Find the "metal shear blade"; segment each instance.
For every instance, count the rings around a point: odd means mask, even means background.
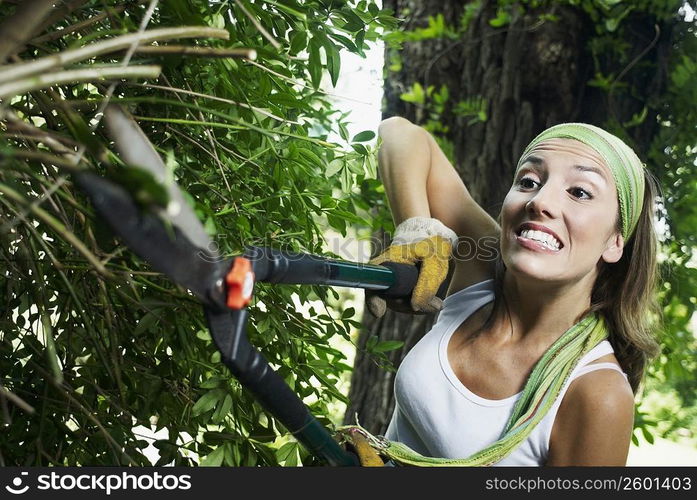
[[[151,174],[155,179],[166,187],[170,201],[166,213],[159,214],[172,222],[195,245],[212,253],[211,240],[193,211],[184,198],[181,191],[175,182],[168,178],[166,166],[145,134],[132,117],[121,108],[114,105],[108,105],[105,111],[104,118],[108,135],[114,140],[116,149],[125,163],[142,168]]]
[[[131,117],[123,110],[115,106],[108,106],[105,112],[105,121],[108,133],[125,162],[148,172],[167,187],[170,203],[178,204],[179,210],[173,214],[163,209],[141,210],[127,191],[118,184],[85,170],[74,175],[79,185],[89,196],[98,212],[109,224],[114,232],[121,237],[129,248],[146,261],[156,270],[165,274],[176,283],[190,290],[204,303],[221,307],[224,302],[224,288],[221,281],[229,264],[212,249],[211,240],[193,211],[187,203],[175,182],[166,182],[166,167],[145,134]]]

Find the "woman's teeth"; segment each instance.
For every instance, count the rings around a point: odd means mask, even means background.
[[[559,250],[561,246],[558,240],[551,235],[547,233],[541,231],[533,230],[523,230],[520,234],[520,236],[537,241],[541,243],[548,248],[555,251]]]

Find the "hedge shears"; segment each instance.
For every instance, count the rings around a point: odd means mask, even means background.
[[[108,134],[121,158],[128,165],[139,166],[167,189],[168,207],[157,210],[142,210],[130,192],[119,184],[86,170],[74,173],[77,184],[89,197],[97,212],[132,251],[179,285],[191,291],[202,302],[208,327],[223,362],[244,387],[251,392],[260,404],[291,432],[308,451],[326,463],[334,466],[359,465],[356,455],[344,449],[331,434],[310,412],[300,398],[272,368],[264,357],[249,341],[246,334],[248,315],[246,307],[252,300],[255,282],[322,285],[352,287],[378,291],[388,297],[409,297],[418,277],[418,269],[412,265],[389,263],[373,265],[331,259],[311,254],[288,252],[268,247],[247,246],[242,255],[221,258],[213,249],[212,241],[174,181],[167,179],[167,169],[149,139],[127,112],[116,106],[108,106],[104,117]]]

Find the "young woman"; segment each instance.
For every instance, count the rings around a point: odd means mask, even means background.
[[[397,228],[391,246],[376,261],[422,262],[419,283],[411,301],[414,310],[441,311],[431,331],[409,352],[398,370],[395,382],[396,409],[386,435],[389,443],[373,441],[385,455],[400,463],[428,464],[426,457],[441,457],[440,465],[625,465],[633,428],[634,400],[648,360],[658,352],[653,325],[658,316],[655,297],[657,241],[653,225],[656,185],[632,150],[615,136],[587,124],[560,124],[541,133],[524,151],[496,222],[475,201],[432,137],[423,129],[402,118],[390,118],[381,124],[380,172]],[[443,305],[434,296],[447,271],[447,258],[458,242],[468,248],[453,255],[454,273]],[[378,315],[385,311],[380,298],[373,297],[368,307]],[[471,257],[473,243],[479,247],[479,255]]]

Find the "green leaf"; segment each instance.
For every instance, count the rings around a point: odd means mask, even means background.
[[[298,148],[297,153],[302,157],[308,162],[313,165],[316,166],[322,165],[324,163],[323,160],[312,151],[308,149],[304,148]]]
[[[297,452],[297,447],[299,443],[292,441],[286,443],[279,448],[276,452],[276,457],[279,462],[285,462],[292,454]]]
[[[645,427],[642,427],[641,429],[644,437],[649,444],[654,444],[654,437],[652,433]]]
[[[296,55],[307,47],[307,32],[302,30],[299,31],[294,31],[291,37],[291,41],[289,50],[292,55]]]
[[[613,18],[605,20],[605,27],[607,31],[612,32],[616,31],[617,28],[619,24],[620,20],[619,18]]]
[[[377,154],[368,154],[366,158],[365,171],[366,177],[373,179],[377,179],[378,171]]]
[[[222,422],[229,413],[232,406],[232,398],[230,394],[227,394],[221,404],[220,400],[219,400],[211,419],[212,422],[217,424]]]
[[[207,217],[204,224],[204,229],[208,235],[213,236],[214,236],[218,233],[217,226],[215,220],[215,218],[211,216],[212,217]]]
[[[344,167],[344,159],[335,159],[330,162],[327,167],[325,171],[325,176],[328,178],[332,177]]]
[[[333,397],[337,398],[339,400],[344,403],[348,403],[348,398],[336,390],[336,381],[330,379],[321,371],[315,371],[314,376],[324,385],[324,389],[331,393]]]
[[[299,20],[304,21],[307,19],[307,15],[301,9],[302,7],[296,2],[292,2],[285,0],[265,0],[265,3],[268,3],[285,12],[293,16],[298,18]],[[291,6],[287,4],[293,4]]]
[[[285,461],[284,465],[287,467],[295,467],[298,465],[298,461],[299,457],[298,452],[299,449],[296,445],[294,452],[289,455]]]
[[[335,88],[337,85],[341,69],[341,58],[338,51],[334,46],[333,50],[327,52],[328,63],[332,84]]]
[[[608,9],[609,9],[618,4],[623,2],[625,0],[598,0],[598,2],[603,8]]]
[[[336,87],[340,73],[341,63],[341,58],[337,47],[325,36],[322,41],[327,60],[327,68],[329,72],[333,86]]]
[[[206,456],[199,464],[200,466],[217,467],[221,465],[223,461],[225,454],[225,445],[217,447],[214,451]]]
[[[320,44],[316,38],[312,38],[309,43],[309,51],[308,70],[310,74],[312,86],[316,89],[320,87],[322,73],[323,69],[320,54]]]
[[[210,26],[221,29],[225,27],[225,18],[219,13],[215,13],[210,16],[209,23]]]
[[[365,27],[365,24],[360,17],[350,10],[346,10],[341,13],[344,18],[346,22],[343,27],[346,30],[350,32],[357,32]]]
[[[327,220],[331,227],[339,231],[344,237],[346,234],[346,221],[340,217],[338,217],[328,212],[327,216]]]
[[[632,119],[623,123],[623,127],[628,128],[634,127],[639,125],[645,121],[648,115],[648,107],[644,106],[640,112],[632,114]]]
[[[199,387],[203,389],[213,389],[219,387],[221,384],[222,380],[220,376],[215,375],[211,377],[205,381],[201,383]]]
[[[205,330],[198,330],[196,334],[196,337],[202,340],[207,341],[211,341],[212,339],[210,333],[207,329]]]
[[[419,82],[415,82],[412,86],[411,91],[400,94],[400,99],[406,102],[414,103],[419,104],[424,104],[426,95],[423,88]]]
[[[348,130],[344,124],[343,123],[339,123],[338,125],[341,138],[346,141],[348,141],[349,134]]]
[[[157,313],[160,309],[155,309],[148,312],[141,318],[133,332],[134,335],[137,336],[148,330],[153,326],[159,321],[159,317]]]
[[[491,26],[497,28],[502,27],[510,23],[511,19],[510,15],[507,11],[502,8],[497,8],[497,14],[496,18],[490,20],[489,23]]]
[[[369,351],[373,351],[379,340],[379,339],[376,335],[372,335],[368,340],[366,344],[366,349]]]
[[[356,35],[355,40],[356,47],[358,54],[362,56],[362,57],[366,57],[366,56],[363,49],[364,49],[364,42],[365,34],[366,34],[364,30],[360,30]]]
[[[359,133],[354,136],[351,142],[365,142],[370,141],[375,138],[375,134],[374,132],[370,130],[366,130]]]
[[[369,154],[368,150],[363,144],[355,143],[351,145],[352,149],[361,155],[365,155],[364,156]],[[362,168],[358,170],[362,173]]]
[[[389,340],[391,341],[383,341],[378,343],[373,349],[374,352],[386,352],[394,350],[401,348],[405,343],[402,341]]]
[[[329,33],[329,37],[336,40],[349,50],[349,51],[354,53],[358,52],[355,43],[346,37],[335,33]]]
[[[201,397],[195,404],[192,409],[193,416],[198,416],[214,408],[218,402],[225,394],[221,389],[215,389],[208,392]]]
[[[345,168],[341,170],[340,183],[341,181],[341,188],[343,192],[350,192],[353,185],[353,177],[350,168]]]

